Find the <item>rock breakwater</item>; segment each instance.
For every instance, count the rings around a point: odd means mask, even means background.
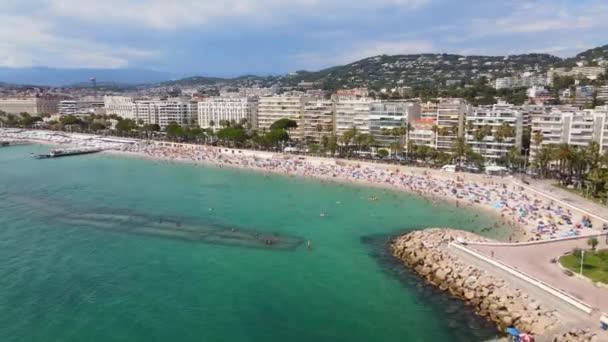
[[[440,229],[436,228],[412,232],[394,239],[391,244],[391,251],[393,255],[431,284],[463,300],[475,308],[477,314],[486,318],[495,323],[501,331],[512,325],[522,331],[537,335],[547,332],[555,328],[558,322],[554,313],[540,305],[527,295],[518,289],[510,288],[509,284],[503,280],[480,269],[467,264],[448,251],[449,243],[460,239],[471,242],[490,241],[472,233],[449,229]]]

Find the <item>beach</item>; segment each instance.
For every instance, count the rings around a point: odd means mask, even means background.
[[[5,130],[0,132],[0,138],[83,147],[96,147],[104,149],[104,153],[112,155],[211,166],[221,168],[225,167],[252,170],[269,174],[277,174],[336,182],[342,182],[408,192],[424,197],[430,206],[446,201],[457,207],[470,207],[490,213],[496,217],[495,226],[506,225],[510,227],[509,242],[519,242],[546,239],[551,239],[594,234],[601,222],[597,222],[593,230],[591,219],[571,208],[562,207],[543,197],[514,184],[511,177],[495,177],[477,174],[448,173],[430,169],[327,158],[312,157],[221,147],[130,139],[125,140],[79,134],[54,134],[50,132]],[[370,196],[369,201],[383,201],[378,196]]]

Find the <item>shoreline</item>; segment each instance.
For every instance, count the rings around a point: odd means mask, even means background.
[[[474,309],[475,313],[493,323],[502,334],[507,328],[513,326],[521,332],[531,334],[540,341],[597,341],[598,336],[593,331],[570,325],[562,319],[565,312],[558,311],[551,303],[532,296],[507,278],[490,271],[481,266],[469,263],[455,248],[454,241],[462,240],[474,242],[487,242],[491,240],[472,233],[446,228],[430,228],[411,232],[393,238],[390,243],[390,251],[395,260],[418,275],[419,279],[433,286],[446,294],[459,299]]]
[[[442,204],[473,209],[493,218],[494,224],[490,228],[502,226],[508,228],[508,242],[520,242],[549,239],[578,235],[586,235],[596,230],[579,228],[577,222],[581,222],[584,215],[574,208],[563,208],[544,196],[535,193],[513,182],[514,178],[501,178],[475,174],[447,173],[437,170],[424,168],[309,156],[287,155],[282,153],[157,141],[133,140],[129,143],[121,143],[99,136],[39,131],[27,131],[12,134],[8,131],[8,138],[42,144],[83,147],[105,145],[103,154],[156,161],[162,161],[250,171],[268,175],[272,174],[328,182],[384,189],[420,196],[431,205]],[[566,225],[560,219],[564,213],[572,219],[572,224]],[[544,230],[538,230],[544,225]]]
[[[238,165],[224,164],[219,165],[211,162],[201,161],[183,160],[150,156],[142,153],[111,150],[101,152],[106,155],[138,159],[142,160],[174,162],[180,164],[211,167],[219,169],[226,168],[234,170],[252,172],[258,173],[264,175],[274,175],[320,182],[327,182],[357,187],[364,187],[375,188],[381,190],[386,190],[419,197],[425,200],[430,205],[442,205],[460,208],[464,207],[468,209],[482,213],[493,219],[496,223],[501,220],[500,214],[490,208],[481,204],[473,203],[460,204],[461,201],[453,198],[432,195],[410,191],[400,188],[396,188],[386,184],[362,180],[358,181],[334,177],[329,177],[321,175],[303,175],[295,173],[286,173],[281,171],[252,167],[246,167]],[[520,225],[512,226],[501,223],[501,225],[510,229],[510,236],[516,241],[526,241],[526,236],[525,231]]]

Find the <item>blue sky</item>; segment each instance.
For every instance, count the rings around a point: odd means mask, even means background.
[[[344,64],[373,55],[436,52],[464,54],[512,54],[534,52],[545,52],[568,57],[588,48],[608,44],[608,0],[559,1],[555,0],[320,0],[0,0],[0,66],[9,67],[47,66],[65,68],[141,68],[169,72],[175,75],[206,75],[231,76],[249,73],[262,75],[283,73],[302,69],[316,70],[329,66]]]

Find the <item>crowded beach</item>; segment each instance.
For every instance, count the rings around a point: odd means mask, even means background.
[[[199,145],[185,145],[172,143],[154,142],[132,139],[118,139],[89,135],[17,130],[0,130],[0,139],[7,140],[57,144],[65,144],[76,147],[93,147],[105,149],[106,153],[111,153],[164,161],[183,162],[224,167],[252,169],[268,173],[273,173],[375,186],[414,193],[424,197],[430,205],[438,205],[440,201],[447,200],[457,206],[468,206],[489,210],[501,216],[494,225],[510,226],[512,230],[509,240],[513,242],[546,239],[552,239],[594,234],[594,224],[590,218],[555,204],[512,183],[507,179],[469,174],[440,174],[435,170],[425,170],[389,165],[340,161],[332,158],[316,158],[265,152]],[[381,202],[381,197],[372,194],[370,200]],[[596,223],[601,228],[601,221]]]

